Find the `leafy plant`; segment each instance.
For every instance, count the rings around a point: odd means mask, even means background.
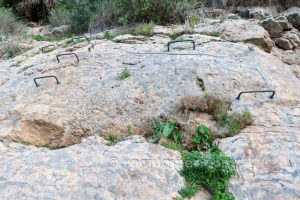
[[[212,32],[211,31],[209,35],[215,37],[220,37],[220,33],[216,31]]]
[[[64,25],[69,25],[71,23],[71,19],[70,12],[66,7],[65,5],[60,5],[56,7],[52,9],[51,9],[49,14],[48,19],[50,23],[53,27],[58,27]]]
[[[125,15],[123,16],[122,16],[118,18],[118,22],[122,24],[124,26],[128,24],[128,17],[129,16]]]
[[[166,0],[162,1],[152,0],[143,1],[131,0],[117,0],[118,7],[123,13],[123,15],[127,15],[130,21],[141,22],[148,22],[152,21],[156,23],[163,24],[170,23],[183,22],[185,17],[185,12],[194,8],[198,7],[199,2],[195,0]]]
[[[193,140],[197,146],[197,149],[200,150],[206,150],[210,148],[212,144],[213,137],[212,134],[209,129],[205,126],[201,126],[203,125],[199,126],[198,126],[195,131],[195,135]]]
[[[226,198],[232,195],[227,191],[227,187],[229,180],[235,173],[234,162],[231,158],[227,156],[220,150],[216,147],[210,149],[206,152],[192,152],[182,151],[182,154],[184,163],[184,167],[182,173],[185,177],[187,183],[190,187],[195,186],[200,186],[204,187],[214,195],[217,194],[221,194]],[[189,198],[194,195],[191,191],[186,197]]]
[[[152,23],[148,23],[150,24],[140,24],[136,27],[134,32],[136,35],[140,35],[149,36],[153,35],[154,29],[154,24]]]
[[[133,75],[131,73],[126,67],[123,71],[118,77],[119,80],[123,80]]]
[[[33,35],[32,38],[37,41],[47,41],[47,38],[43,37],[45,36],[39,35]]]
[[[178,35],[177,31],[174,29],[172,29],[170,33],[170,35],[172,39],[176,39]]]
[[[106,137],[106,140],[108,140],[108,145],[110,146],[115,144],[119,142],[120,141],[117,135],[111,133],[107,135],[109,136]]]
[[[92,17],[91,6],[92,6],[90,0],[65,0],[66,5],[67,7],[70,11],[70,18],[71,28],[74,33],[82,33],[87,31],[90,25],[91,15]]]
[[[222,23],[226,21],[227,19],[227,17],[225,16],[221,16],[220,19],[220,23]]]
[[[12,58],[16,56],[22,52],[22,48],[19,44],[13,43],[6,43],[8,44],[4,44],[2,48],[3,51],[6,55],[7,53],[9,57]]]
[[[108,40],[111,39],[111,36],[109,31],[105,31],[104,34],[104,38]]]
[[[227,129],[223,135],[226,137],[233,136],[240,132],[242,128],[243,129],[247,127],[245,126],[251,125],[253,122],[252,115],[248,111],[244,111],[242,114],[238,113],[230,113],[223,116],[223,118],[218,121],[219,124]]]
[[[199,24],[203,19],[203,17],[198,15],[194,16],[192,16],[189,21],[189,25],[191,29],[194,29],[195,27],[195,25]]]

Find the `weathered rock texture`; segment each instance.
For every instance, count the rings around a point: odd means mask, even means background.
[[[156,145],[145,143],[142,138],[134,138],[121,142],[114,146],[107,146],[94,136],[77,145],[64,149],[52,151],[42,148],[27,147],[22,145],[6,145],[0,142],[0,199],[72,199],[76,200],[89,199],[154,199],[172,199],[177,197],[179,191],[184,185],[184,179],[180,176],[179,171],[182,167],[182,163],[180,153],[172,151]]]
[[[274,38],[278,38],[282,36],[282,34],[284,31],[288,31],[292,29],[292,26],[285,16],[281,15],[274,18],[271,17],[266,19],[261,22],[261,25],[269,32],[270,36]]]
[[[276,45],[283,49],[287,50],[291,50],[300,46],[300,34],[298,30],[294,29],[290,31],[288,31],[283,33],[281,37],[276,39],[275,40]]]
[[[298,7],[293,7],[289,9],[285,12],[285,15],[289,21],[293,26],[294,27],[299,30],[300,30],[300,8]]]
[[[285,198],[292,199],[299,199],[299,163],[300,155],[299,142],[300,128],[299,117],[300,81],[285,63],[278,58],[259,49],[250,44],[234,43],[197,34],[182,36],[196,40],[196,50],[192,50],[192,43],[180,43],[172,45],[168,54],[166,45],[170,38],[163,36],[153,36],[139,44],[115,43],[107,40],[93,41],[99,43],[88,53],[88,47],[82,44],[72,50],[81,58],[79,63],[71,56],[61,58],[61,62],[57,63],[55,54],[66,51],[61,47],[51,53],[43,54],[34,49],[25,54],[14,59],[1,62],[0,75],[0,141],[16,141],[35,144],[41,146],[62,147],[79,142],[82,136],[97,135],[104,135],[109,133],[126,134],[129,124],[137,135],[147,132],[145,125],[151,117],[168,116],[174,113],[181,98],[187,95],[202,95],[208,92],[233,100],[233,111],[248,109],[254,113],[255,124],[238,135],[221,141],[221,147],[237,161],[238,176],[232,180],[230,189],[238,199],[272,200]],[[115,155],[122,160],[120,166],[124,165],[124,159],[131,155],[137,155],[139,159],[145,155],[152,156],[159,155],[174,158],[166,149],[147,144],[134,146],[122,143],[114,147],[88,145],[84,143],[56,151],[41,149],[3,152],[1,160],[0,180],[3,185],[0,195],[13,198],[17,195],[26,193],[35,195],[34,191],[38,191],[37,197],[43,198],[50,194],[56,196],[72,193],[75,197],[98,197],[97,191],[110,197],[129,199],[136,194],[139,199],[170,199],[182,186],[181,179],[175,174],[175,168],[152,168],[139,170],[140,174],[145,174],[137,181],[121,170],[107,175],[107,165],[97,164]],[[240,91],[276,89],[275,99],[270,100],[267,94],[254,94],[244,95],[240,101],[234,99]],[[33,78],[48,75],[56,75],[61,83],[57,86],[54,79],[39,80],[40,87],[36,88]],[[133,75],[123,81],[116,78],[126,67]],[[174,176],[157,178],[156,175],[165,173],[169,169]],[[199,77],[204,81],[205,91],[197,85]],[[21,67],[10,67],[22,59]],[[66,162],[72,163],[68,170]],[[26,181],[32,187],[26,188]],[[42,188],[47,191],[41,193]],[[124,175],[124,179],[119,178]]]

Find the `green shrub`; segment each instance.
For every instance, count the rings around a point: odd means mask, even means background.
[[[117,5],[117,0],[97,0],[94,4],[93,13],[94,13],[91,18],[91,24],[94,25],[101,25],[103,29],[104,28],[110,27],[114,26],[118,24],[126,25],[128,23],[128,19],[126,15],[122,15],[122,11],[120,9]]]
[[[109,133],[105,139],[108,141],[108,145],[110,146],[115,144],[119,142],[120,140],[118,136],[114,134],[110,133],[110,135]]]
[[[11,9],[7,9],[7,8],[0,7],[0,34],[14,34],[18,32],[22,27],[21,23],[19,22],[17,18],[13,13]]]
[[[137,0],[117,0],[119,7],[123,13],[123,15],[127,15],[130,21],[139,22],[150,22],[152,21],[159,24],[176,23],[183,22],[185,17],[185,12],[192,9],[196,8],[199,3],[195,0],[163,0],[165,1],[157,0],[149,0],[145,1]]]
[[[133,75],[131,73],[126,67],[123,71],[118,77],[119,80],[123,80]]]
[[[82,33],[87,31],[90,25],[91,16],[92,16],[91,4],[89,0],[65,0],[67,8],[70,10],[70,20],[71,28],[74,33]]]
[[[205,126],[198,126],[195,131],[195,135],[193,140],[196,145],[198,150],[205,150],[209,149],[212,145],[213,138],[212,134],[209,129]]]
[[[193,187],[202,186],[206,188],[213,194],[221,194],[226,197],[232,196],[227,190],[227,186],[231,177],[235,174],[234,161],[229,157],[225,155],[222,151],[215,147],[206,152],[193,152],[181,151],[184,163],[184,167],[182,173],[184,176],[188,186]],[[185,196],[190,198],[191,196]],[[188,194],[192,195],[192,193]]]
[[[192,16],[189,21],[189,25],[191,29],[194,29],[195,25],[199,24],[203,19],[203,17],[198,15],[194,16]]]
[[[239,133],[240,131],[253,123],[253,121],[251,113],[247,111],[244,111],[242,114],[238,113],[226,113],[218,122],[221,126],[226,128],[226,131],[222,134],[226,137],[233,136]]]
[[[152,23],[148,23],[150,24],[139,24],[135,29],[134,33],[137,35],[152,36],[153,34],[154,28],[154,24]]]
[[[44,37],[46,36],[38,35],[33,35],[32,38],[37,41],[46,41],[48,40]]]
[[[9,57],[12,58],[16,56],[22,52],[22,48],[19,44],[13,43],[6,43],[8,44],[4,44],[2,48],[3,51],[6,55],[7,53]]]
[[[221,16],[220,19],[221,24],[222,23],[226,21],[227,19],[227,17],[225,16]]]
[[[111,39],[111,36],[109,31],[105,31],[104,34],[104,39],[108,39],[107,40]]]
[[[70,14],[69,10],[63,5],[60,5],[50,10],[49,16],[48,19],[50,23],[53,27],[58,27],[64,25],[69,25],[71,23]]]
[[[172,29],[170,33],[170,37],[175,40],[177,38],[178,34],[176,30],[177,29]]]
[[[211,31],[209,35],[215,37],[220,37],[220,33],[216,31],[213,31],[212,33]]]

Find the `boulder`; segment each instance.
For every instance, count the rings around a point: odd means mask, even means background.
[[[64,26],[56,27],[54,28],[49,30],[49,32],[45,33],[45,36],[52,37],[60,37],[65,35],[69,33],[70,29],[70,26],[68,25],[62,25]]]
[[[261,25],[267,30],[272,38],[276,38],[281,37],[282,33],[285,31],[291,30],[293,28],[291,24],[287,19],[285,16],[281,15],[274,18],[272,17],[266,19],[262,21],[261,20]]]
[[[267,18],[272,17],[272,13],[270,9],[259,7],[255,8],[249,9],[249,18],[253,19],[262,20],[266,19]]]
[[[275,40],[276,45],[281,48],[287,50],[291,50],[300,46],[300,34],[298,30],[294,29],[293,30],[285,32],[284,32],[280,38],[276,39]]]
[[[197,41],[196,50],[192,49],[190,43],[178,43],[179,47],[166,52],[166,46],[170,38],[158,35],[150,38],[142,44],[132,44],[116,43],[110,40],[92,41],[97,43],[90,53],[87,45],[74,49],[80,60],[78,63],[73,56],[62,57],[60,64],[56,60],[57,53],[66,51],[63,46],[58,46],[56,50],[43,55],[37,47],[13,59],[0,61],[0,141],[7,142],[19,142],[27,145],[31,142],[41,142],[41,146],[53,145],[52,148],[65,148],[54,150],[21,145],[14,145],[9,149],[1,147],[0,162],[0,199],[143,199],[174,199],[185,182],[179,175],[182,165],[180,154],[136,139],[134,143],[125,141],[110,147],[88,138],[92,135],[108,136],[111,132],[122,138],[131,133],[143,135],[153,131],[149,125],[149,117],[169,117],[178,111],[178,102],[187,95],[203,95],[211,93],[232,101],[232,111],[248,110],[253,114],[254,124],[235,136],[220,140],[219,146],[236,162],[237,176],[230,180],[230,189],[237,199],[277,200],[282,199],[298,199],[300,193],[298,160],[300,160],[299,146],[300,134],[300,91],[296,87],[300,85],[300,81],[286,64],[272,54],[267,53],[250,44],[229,42],[221,40],[216,41],[191,34],[189,38]],[[145,157],[145,162],[154,158],[172,160],[166,165],[142,165],[128,164],[128,160],[138,160]],[[267,94],[244,94],[239,102],[236,98],[240,91],[276,89],[276,96],[271,100]],[[40,87],[35,87],[34,78],[49,75],[55,75],[61,83],[57,84],[54,78],[38,80]],[[127,68],[130,72],[131,76],[121,80],[117,77]],[[19,67],[11,67],[17,60],[23,60]],[[254,25],[243,22],[245,29]],[[191,124],[199,121],[190,117]],[[82,144],[75,144],[85,137]],[[202,86],[199,85],[199,79],[203,80]],[[260,32],[258,28],[251,33]]]
[[[293,27],[299,30],[300,30],[300,8],[298,7],[293,7],[289,9],[285,12],[285,15],[290,23],[294,26]]]
[[[155,200],[160,199],[169,200],[176,199],[178,193],[184,186],[184,179],[180,174],[182,163],[180,153],[167,149],[157,145],[146,143],[144,139],[140,139],[134,138],[123,141],[113,146],[107,146],[95,137],[90,137],[83,143],[64,149],[53,151],[43,148],[37,148],[21,145],[10,147],[10,145],[5,146],[0,142],[0,181],[1,181],[0,194],[0,199],[87,199],[151,199]]]
[[[147,37],[143,36],[135,36],[128,34],[124,35],[121,35],[114,38],[113,37],[113,41],[118,43],[135,44],[140,44],[144,43],[147,39]]]
[[[265,31],[262,27],[258,25],[258,23],[254,21],[242,20],[228,20],[221,24],[221,38],[228,41],[235,42],[241,42],[250,43],[256,45],[264,50],[264,51],[269,52],[271,51],[274,45],[267,31]]]

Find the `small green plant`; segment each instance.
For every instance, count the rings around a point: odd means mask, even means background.
[[[2,49],[5,54],[8,54],[9,57],[12,58],[16,56],[22,52],[22,47],[19,45],[15,43],[8,43],[4,45],[3,45]]]
[[[253,123],[253,121],[251,113],[247,111],[244,111],[242,114],[238,113],[228,113],[224,114],[222,118],[218,121],[219,125],[226,128],[226,131],[223,133],[224,137],[228,137],[233,136],[239,133],[240,131]]]
[[[132,135],[134,132],[133,127],[130,123],[127,128],[127,131],[129,135]]]
[[[44,36],[40,35],[33,35],[32,38],[37,41],[47,41],[47,40]]]
[[[222,23],[226,21],[227,19],[227,17],[225,16],[221,16],[220,19],[220,23]]]
[[[107,142],[108,140],[108,145],[111,146],[119,142],[120,141],[117,135],[111,133],[107,135],[109,136],[106,137]]]
[[[220,37],[220,33],[216,31],[213,31],[212,33],[211,31],[209,35],[213,37]]]
[[[154,31],[154,24],[152,23],[148,23],[150,24],[139,24],[135,29],[134,34],[137,35],[152,36]]]
[[[119,80],[123,80],[133,75],[131,73],[126,67],[123,71],[118,77]]]
[[[194,29],[196,25],[200,23],[203,19],[203,17],[198,15],[194,16],[192,16],[189,21],[189,25],[191,29]]]
[[[213,138],[212,134],[209,129],[205,126],[201,126],[203,125],[199,126],[198,126],[195,131],[195,135],[193,140],[196,145],[198,150],[205,150],[209,149],[212,145]]]
[[[104,39],[108,40],[111,39],[111,36],[109,31],[105,31],[104,34]]]
[[[128,17],[129,16],[125,15],[118,18],[118,23],[123,24],[121,25],[126,26],[128,23]]]
[[[176,39],[178,35],[177,31],[174,29],[172,29],[170,33],[170,37],[173,39]]]

